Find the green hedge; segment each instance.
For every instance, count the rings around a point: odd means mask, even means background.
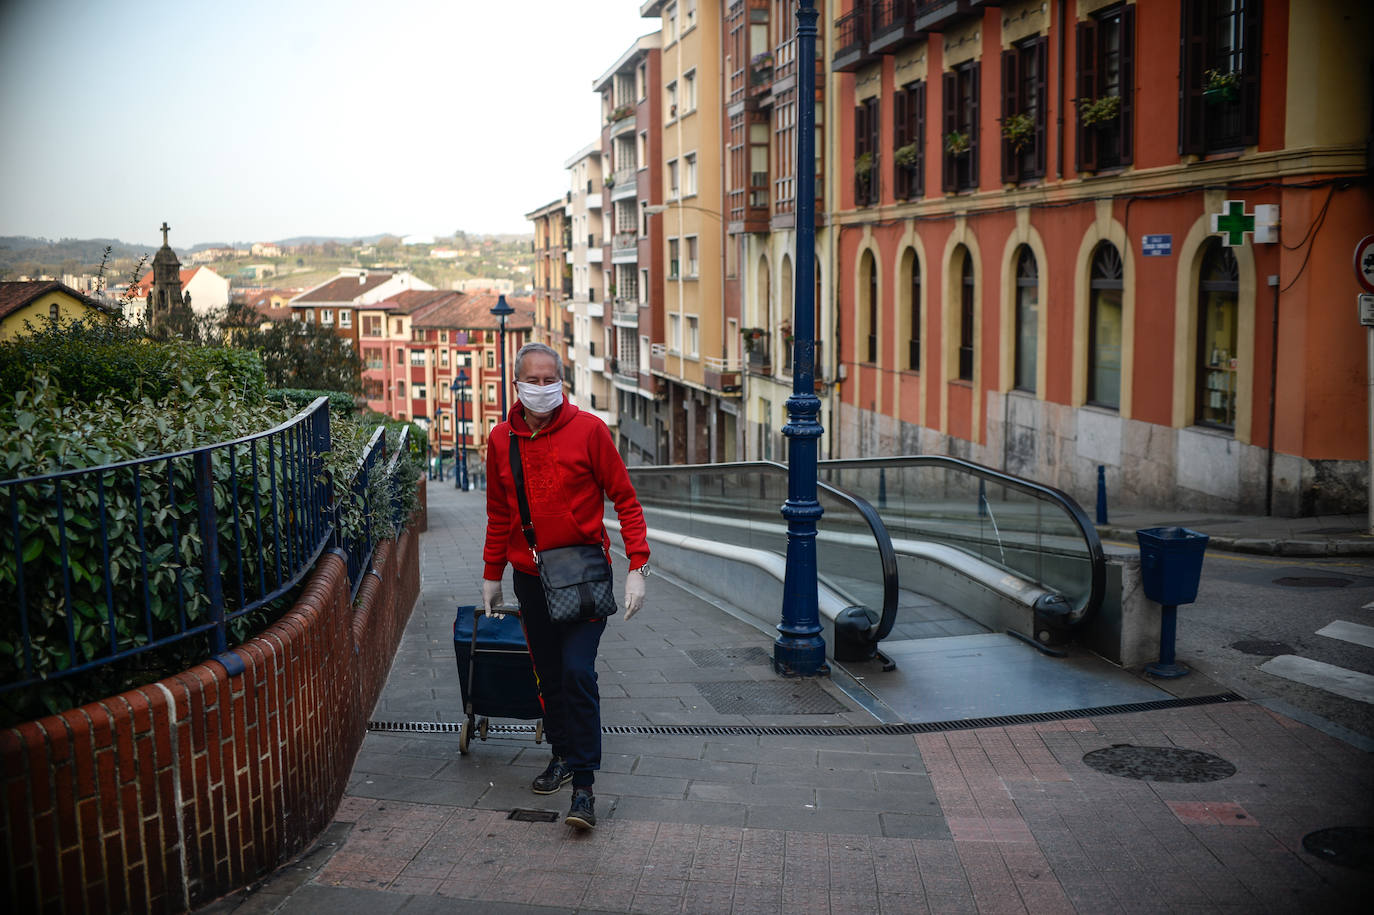
[[[119,322],[82,321],[45,323],[14,339],[0,343],[0,412],[12,413],[16,391],[32,390],[37,377],[44,373],[60,402],[73,403],[160,401],[180,394],[183,384],[201,385],[213,377],[249,403],[262,403],[267,391],[266,377],[259,356],[251,351],[219,347],[199,347],[179,342],[150,342],[141,330]]]
[[[317,397],[324,396],[329,397],[329,407],[332,415],[336,417],[350,417],[356,415],[357,407],[353,395],[339,391],[293,388],[278,388],[267,391],[267,397],[269,401],[282,404],[299,410],[309,406]]]

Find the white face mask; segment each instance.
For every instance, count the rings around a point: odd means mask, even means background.
[[[516,388],[520,402],[527,410],[539,414],[550,413],[563,403],[563,392],[561,382],[555,382],[548,385],[539,385],[516,381]]]

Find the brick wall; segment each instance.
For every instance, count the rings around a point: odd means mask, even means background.
[[[380,545],[353,607],[344,562],[334,553],[323,556],[294,608],[268,630],[235,650],[247,669],[235,678],[213,660],[148,686],[0,732],[0,780],[4,793],[2,851],[9,911],[178,912],[202,904],[246,884],[304,850],[332,819],[402,632],[419,592],[418,525],[413,522],[400,538]]]

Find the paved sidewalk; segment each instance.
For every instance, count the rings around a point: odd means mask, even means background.
[[[781,681],[770,672],[771,638],[688,592],[656,576],[645,608],[633,621],[611,620],[598,667],[604,700],[605,760],[597,782],[598,829],[582,835],[561,824],[570,792],[538,798],[527,787],[549,755],[530,733],[499,734],[459,755],[457,732],[370,732],[334,824],[314,849],[261,884],[209,907],[211,911],[360,912],[1080,912],[1355,911],[1374,888],[1374,873],[1335,865],[1303,850],[1303,836],[1328,827],[1374,827],[1374,774],[1369,754],[1248,701],[966,730],[855,735],[833,727],[876,723],[831,681]],[[456,605],[478,603],[484,496],[435,484],[429,491],[429,531],[422,539],[422,591],[373,719],[382,723],[458,723],[463,717],[450,633]],[[1235,774],[1208,781],[1137,780],[1092,769],[1083,756],[1120,745],[1200,751],[1223,760],[1181,770],[1191,779],[1233,765]],[[509,820],[515,808],[552,811],[556,823]]]
[[[1108,512],[1108,523],[1096,525],[1100,536],[1135,546],[1137,542],[1135,533],[1138,529],[1166,526],[1186,527],[1210,535],[1209,549],[1300,557],[1345,556],[1374,556],[1374,536],[1369,533],[1368,515],[1331,515],[1297,518],[1235,515],[1195,512],[1162,512],[1134,509]],[[1084,506],[1092,517],[1092,506]]]

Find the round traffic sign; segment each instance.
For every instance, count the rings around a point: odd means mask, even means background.
[[[1374,293],[1374,235],[1367,235],[1356,244],[1354,262],[1355,273],[1358,281],[1367,292]]]

